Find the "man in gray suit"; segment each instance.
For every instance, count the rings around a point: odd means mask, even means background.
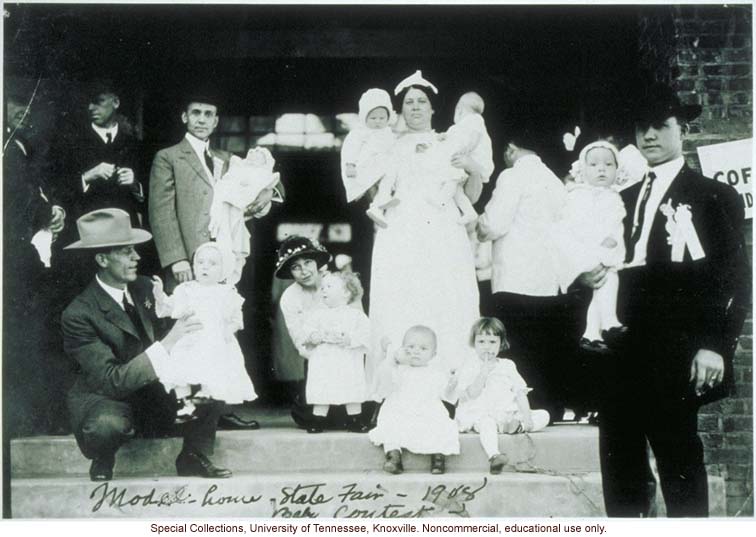
[[[175,285],[192,279],[191,260],[194,252],[199,245],[210,240],[209,223],[214,184],[227,171],[231,153],[209,148],[209,138],[217,126],[219,119],[216,101],[212,97],[197,97],[189,98],[181,117],[187,131],[180,143],[157,152],[153,163],[150,178],[149,217],[161,265],[166,271],[166,288],[170,291]],[[283,189],[279,182],[275,187],[263,190],[246,209],[245,216],[249,218],[265,216],[269,211],[272,201],[283,201]]]
[[[227,171],[231,154],[225,151],[210,149],[209,138],[219,123],[217,100],[207,96],[192,96],[188,100],[180,118],[186,127],[186,135],[178,144],[162,150],[156,154],[151,170],[148,209],[151,226],[161,265],[165,271],[166,289],[170,293],[176,285],[193,279],[191,264],[192,256],[199,245],[210,240],[209,224],[214,185]],[[283,202],[283,185],[279,181],[274,187],[263,190],[244,211],[247,219],[264,217],[270,210],[272,201]],[[260,425],[254,420],[245,420],[234,414],[227,414],[221,417],[221,428],[244,428],[257,429]]]

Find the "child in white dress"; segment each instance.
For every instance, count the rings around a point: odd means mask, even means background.
[[[440,165],[439,178],[441,182],[438,200],[448,200],[451,193],[461,215],[459,221],[463,226],[476,220],[478,216],[469,199],[463,191],[463,185],[467,177],[464,170],[451,166],[451,159],[454,154],[463,154],[468,155],[483,167],[483,173],[487,179],[493,172],[492,144],[482,114],[484,110],[485,104],[481,96],[475,92],[467,92],[461,96],[455,107],[454,124],[443,134],[438,137],[442,142],[442,150],[443,158],[439,160]]]
[[[245,159],[235,156],[231,157],[228,171],[213,186],[213,201],[211,205],[209,229],[210,234],[222,247],[234,253],[235,264],[226,284],[235,285],[240,280],[243,268],[250,251],[250,234],[246,225],[245,209],[253,202],[263,190],[274,187],[280,181],[280,174],[273,171],[275,161],[268,149],[255,147],[249,150]],[[275,201],[283,201],[280,197],[276,198],[274,193]]]
[[[456,413],[456,419],[461,432],[479,432],[481,444],[489,459],[491,474],[499,474],[508,462],[507,457],[500,453],[498,445],[498,433],[511,434],[540,431],[548,425],[551,415],[545,410],[530,410],[527,394],[530,390],[518,372],[512,360],[498,357],[499,353],[508,347],[504,325],[496,318],[482,318],[473,325],[471,332],[471,343],[477,355],[477,361],[469,367],[472,380],[461,393]]]
[[[346,192],[347,202],[351,202],[363,196],[382,176],[383,158],[388,149],[393,145],[395,137],[390,125],[393,114],[393,108],[389,94],[384,89],[372,88],[363,93],[359,101],[359,125],[346,136],[341,151],[341,163],[342,179]],[[390,188],[387,194],[384,190],[381,197],[391,200]]]
[[[307,429],[310,433],[322,432],[324,428],[317,423],[324,421],[331,405],[345,405],[348,418],[347,429],[353,432],[367,432],[367,428],[360,420],[363,402],[366,398],[366,386],[364,361],[370,340],[370,322],[361,309],[354,307],[353,302],[361,300],[363,292],[357,274],[350,272],[327,273],[323,278],[320,290],[323,307],[312,311],[305,316],[302,331],[305,338],[304,346],[308,363],[306,387],[306,401],[313,406],[313,413],[316,418],[315,425]]]
[[[168,374],[160,377],[167,391],[174,390],[183,407],[178,410],[179,421],[190,419],[195,409],[193,398],[209,398],[235,404],[255,400],[257,396],[244,364],[244,359],[234,333],[243,328],[242,309],[243,300],[232,285],[224,283],[234,267],[233,255],[229,252],[224,253],[216,243],[208,242],[199,246],[194,255],[193,269],[196,280],[179,284],[171,296],[164,294],[162,281],[157,277],[153,277],[153,290],[156,302],[156,313],[160,317],[180,318],[191,310],[202,322],[202,329],[181,338],[170,352],[175,368]]]
[[[445,455],[459,454],[459,439],[456,425],[443,403],[443,399],[454,399],[457,383],[456,375],[443,368],[436,356],[436,335],[430,328],[423,326],[414,326],[405,333],[401,348],[394,353],[389,352],[381,365],[380,373],[385,379],[381,384],[388,387],[388,393],[379,411],[377,425],[369,434],[370,440],[376,445],[382,445],[387,456],[383,468],[388,473],[397,474],[403,471],[401,452],[403,448],[413,453],[431,454],[431,473],[442,474],[445,470]]]
[[[623,328],[616,315],[618,283],[617,270],[624,264],[625,250],[623,234],[623,220],[626,214],[623,201],[614,187],[621,161],[616,147],[607,141],[599,141],[588,144],[580,153],[579,158],[570,172],[576,181],[568,191],[562,213],[556,224],[556,247],[558,256],[555,261],[560,271],[560,285],[565,291],[579,274],[591,270],[600,264],[610,268],[605,285],[595,291],[587,313],[586,326],[581,343],[582,348],[597,351],[605,351],[604,337],[615,332],[621,332]]]

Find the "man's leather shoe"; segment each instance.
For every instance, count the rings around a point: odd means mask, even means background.
[[[225,430],[235,430],[244,429],[255,430],[260,429],[260,425],[258,421],[254,420],[246,420],[235,414],[232,413],[223,415],[219,418],[218,429]]]
[[[178,476],[193,476],[207,478],[228,478],[232,476],[232,472],[228,469],[216,467],[207,457],[202,454],[194,452],[186,452],[182,451],[176,459],[176,468]]]
[[[89,471],[91,481],[97,482],[108,481],[112,479],[113,475],[113,469],[115,461],[113,457],[106,457],[93,459]]]

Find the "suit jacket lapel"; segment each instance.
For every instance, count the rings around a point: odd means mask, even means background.
[[[154,327],[148,312],[146,304],[149,297],[141,294],[139,290],[134,286],[130,285],[129,290],[134,301],[134,304],[144,328],[151,342],[155,341]]]
[[[209,185],[212,186],[210,179],[207,174],[198,157],[188,140],[185,138],[180,142],[180,147],[185,160],[186,160],[198,176]]]
[[[95,280],[90,284],[90,288],[95,296],[99,306],[107,321],[113,324],[121,330],[140,340],[139,334],[126,313],[119,304],[117,304],[113,298],[105,292]]]

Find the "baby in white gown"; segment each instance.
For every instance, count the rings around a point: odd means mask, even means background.
[[[457,428],[443,401],[453,399],[457,384],[456,375],[445,369],[436,355],[436,335],[430,328],[423,326],[414,326],[405,333],[401,348],[394,353],[389,352],[381,365],[382,386],[386,386],[388,392],[378,414],[377,425],[369,434],[370,440],[377,445],[382,445],[386,454],[385,472],[396,474],[403,472],[401,449],[420,454],[431,454],[431,472],[435,474],[445,473],[445,455],[459,454],[459,438]]]
[[[195,407],[193,399],[209,398],[234,404],[255,400],[257,396],[244,364],[244,359],[234,332],[243,328],[242,309],[243,300],[232,285],[223,283],[233,269],[233,254],[225,252],[215,243],[209,242],[199,246],[195,252],[193,268],[196,280],[179,284],[171,296],[165,295],[161,279],[154,277],[153,290],[156,302],[156,312],[159,317],[179,318],[191,312],[201,320],[202,329],[186,335],[180,339],[171,351],[171,361],[176,367],[168,374],[160,377],[167,391],[174,390],[177,398],[184,404],[177,413],[179,421],[191,420]]]

